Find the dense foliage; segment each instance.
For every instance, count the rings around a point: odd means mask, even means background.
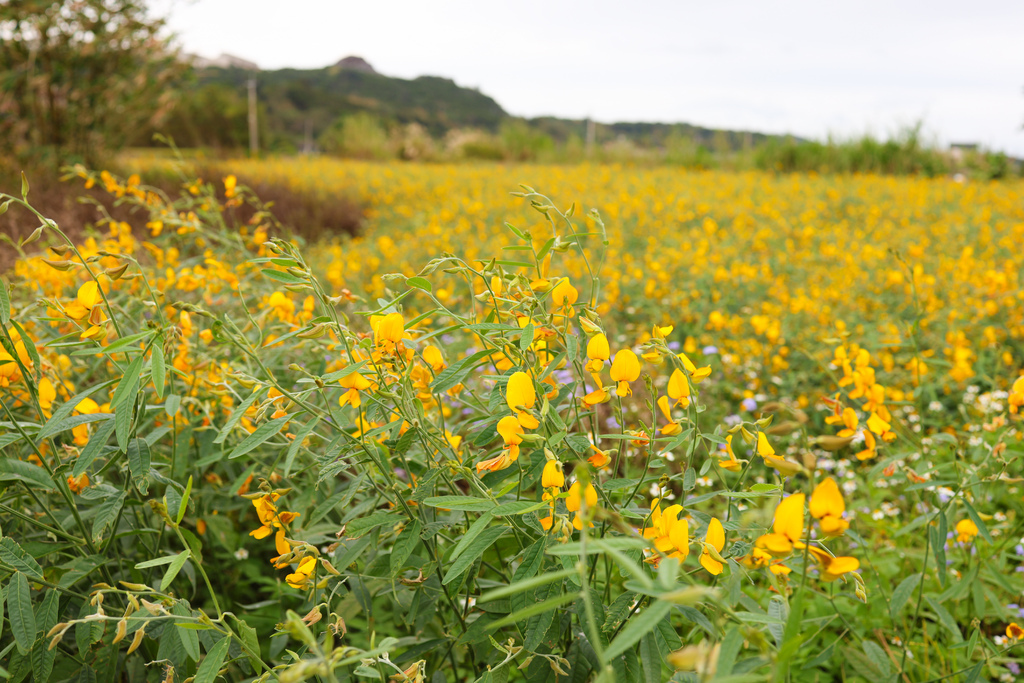
[[[135,213],[75,242],[31,205],[28,187],[0,204],[42,223],[18,248],[48,245],[46,254],[21,258],[0,289],[0,586],[0,674],[18,680],[279,680],[506,681],[1011,680],[1019,669],[1021,566],[1020,407],[1024,404],[1021,186],[870,177],[849,179],[520,167],[563,195],[589,196],[601,211],[563,208],[526,186],[510,201],[502,168],[352,164],[298,168],[238,162],[239,174],[283,174],[296,183],[331,183],[336,172],[372,201],[366,237],[310,247],[277,238],[273,216],[234,175],[189,182],[172,197],[131,178],[74,169],[86,186],[102,188]]]

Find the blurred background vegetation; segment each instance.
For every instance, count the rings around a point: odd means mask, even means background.
[[[966,145],[944,150],[923,135],[920,126],[897,130],[884,139],[873,136],[817,141],[745,131],[717,130],[679,123],[604,123],[548,117],[526,119],[509,114],[493,98],[445,78],[425,76],[410,80],[382,75],[360,57],[347,57],[324,69],[260,71],[256,65],[227,55],[211,60],[180,54],[164,25],[143,0],[10,0],[0,3],[0,187],[16,188],[23,170],[32,180],[34,197],[58,222],[75,227],[95,216],[95,209],[76,200],[80,193],[59,182],[60,168],[74,162],[121,172],[120,158],[131,149],[165,147],[168,139],[198,163],[243,155],[322,155],[379,161],[458,162],[620,163],[702,169],[757,170],[776,172],[862,173],[939,175],[952,174],[985,181],[1020,175],[1021,163],[1003,154]],[[345,232],[355,232],[360,208],[348,197],[339,210],[287,187],[259,187],[262,197],[275,200],[284,225],[298,226],[327,221]],[[0,216],[0,235],[14,237],[37,226],[20,224],[16,215]],[[150,182],[177,187],[177,178],[146,178]]]

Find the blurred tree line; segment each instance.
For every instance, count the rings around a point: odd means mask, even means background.
[[[137,0],[6,0],[0,3],[0,152],[22,163],[41,162],[54,166],[76,159],[95,164],[105,151],[118,149],[129,141],[134,132],[161,118],[173,105],[173,86],[185,71],[168,39],[163,35],[164,21],[150,16],[145,3]]]

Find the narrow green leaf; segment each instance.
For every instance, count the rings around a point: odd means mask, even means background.
[[[148,483],[147,479],[151,464],[151,455],[150,448],[147,442],[143,439],[136,437],[129,442],[127,450],[129,469],[131,473],[134,484],[138,487],[140,492],[145,495],[148,490]]]
[[[622,629],[618,635],[609,645],[603,654],[606,662],[631,648],[646,634],[655,628],[658,624],[672,609],[672,603],[658,600],[630,619],[626,626]]]
[[[406,280],[406,284],[411,287],[414,287],[428,292],[432,292],[432,287],[430,282],[424,278],[420,277],[411,277]]]
[[[0,560],[14,568],[18,571],[34,579],[39,580],[44,579],[42,569],[34,557],[29,554],[11,537],[3,537],[0,541]]]
[[[966,509],[968,515],[977,527],[981,535],[989,544],[994,543],[985,523],[971,504],[964,497],[961,501]]]
[[[16,572],[9,583],[7,591],[7,608],[13,634],[19,652],[23,655],[29,655],[36,636],[36,621],[32,606],[30,590],[26,576],[20,572]]]
[[[295,458],[304,441],[313,431],[320,421],[320,417],[314,417],[307,422],[297,433],[286,454],[284,465],[283,476],[288,477]]]
[[[429,388],[434,392],[439,393],[447,390],[463,382],[479,361],[492,355],[495,351],[485,350],[472,355],[451,365],[436,376]]]
[[[105,530],[114,523],[118,516],[125,500],[127,496],[126,492],[122,491],[105,499],[103,503],[97,506],[95,515],[93,519],[92,535],[95,540],[100,540]]]
[[[110,403],[112,410],[116,413],[118,409],[121,405],[126,403],[129,397],[133,398],[137,389],[144,360],[143,355],[140,353],[129,365],[115,390]]]
[[[494,508],[495,504],[487,499],[464,496],[443,496],[439,497],[431,497],[424,500],[422,504],[432,507],[448,509],[452,510],[485,512]]]
[[[72,476],[79,476],[87,471],[89,467],[99,454],[109,439],[115,428],[115,422],[112,420],[106,420],[97,430],[94,434],[90,435],[89,441],[80,453],[78,458],[75,462],[72,472]]]
[[[184,550],[173,558],[162,579],[160,585],[160,590],[165,593],[171,583],[183,567],[190,555],[190,550]]]
[[[70,356],[103,355],[110,355],[128,350],[135,351],[142,351],[134,344],[141,340],[145,340],[157,333],[153,330],[146,330],[146,331],[134,334],[118,339],[104,347],[88,347],[80,349],[71,353]]]
[[[461,576],[469,568],[471,564],[496,542],[499,537],[510,529],[506,526],[496,526],[487,529],[467,548],[449,568],[442,582],[445,586]]]
[[[490,514],[484,513],[470,526],[454,548],[448,558],[448,562],[454,562],[488,526],[494,519]]]
[[[655,633],[651,632],[646,634],[641,638],[639,652],[644,679],[644,683],[660,683],[662,671],[662,658],[658,647]]]
[[[215,444],[223,443],[227,437],[247,411],[259,398],[263,393],[263,388],[254,392],[248,397],[232,411],[218,435],[214,440]]]
[[[916,573],[903,579],[897,587],[893,591],[890,601],[890,613],[893,619],[896,619],[916,588],[921,577],[921,573]]]
[[[390,558],[390,568],[392,576],[397,575],[404,567],[406,562],[420,541],[421,524],[418,520],[406,526],[399,535],[394,544]]]
[[[4,278],[0,278],[0,324],[7,325],[10,321],[10,316],[11,302],[8,288],[8,284]]]
[[[744,641],[743,635],[737,626],[733,626],[726,634],[721,643],[719,654],[716,677],[722,677],[729,676],[732,672],[738,655]]]
[[[208,650],[208,653],[201,663],[193,680],[196,683],[214,683],[218,673],[223,664],[226,657],[231,640],[230,634],[218,641],[213,647]]]
[[[544,613],[557,608],[569,602],[579,599],[579,593],[573,592],[572,593],[564,594],[533,604],[523,609],[519,610],[488,625],[488,630],[492,631],[508,625],[524,621],[536,615]]]
[[[519,581],[515,581],[509,585],[501,587],[486,593],[479,598],[478,602],[483,603],[488,602],[534,589],[541,586],[573,576],[579,575],[577,569],[567,569],[556,572],[541,574],[541,575]]]
[[[288,272],[267,268],[260,271],[269,279],[287,284],[297,284],[305,282],[305,280]]]
[[[29,462],[6,457],[0,457],[0,481],[6,481],[23,482],[45,490],[56,489],[55,485],[45,470]]]
[[[190,475],[183,494],[179,503],[178,510],[176,516],[176,523],[180,524],[187,510],[193,483],[193,477]]]
[[[176,559],[177,555],[171,555],[153,559],[138,563],[135,566],[136,569],[142,569],[165,565],[171,563]]]
[[[255,449],[271,438],[277,435],[292,416],[290,414],[272,420],[263,424],[258,428],[244,440],[229,454],[228,459],[233,459],[246,454]]]
[[[93,386],[77,394],[66,402],[60,405],[52,414],[50,418],[35,438],[41,440],[67,428],[61,428],[60,424],[67,419],[82,400],[91,396],[102,389],[110,386],[116,380],[110,380]]]
[[[157,397],[164,398],[166,373],[165,358],[163,348],[163,342],[162,338],[158,338],[152,347],[151,370],[152,381],[154,385]]]
[[[237,633],[243,646],[243,650],[249,659],[250,664],[255,672],[259,672],[263,668],[260,656],[260,647],[258,637],[256,630],[240,618],[234,615],[237,628]]]

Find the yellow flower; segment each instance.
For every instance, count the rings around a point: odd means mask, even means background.
[[[590,339],[587,346],[587,353],[588,361],[585,366],[588,371],[592,373],[599,373],[603,368],[605,363],[610,357],[610,348],[606,337],[603,333],[599,333]]]
[[[69,488],[72,492],[77,494],[90,485],[88,474],[84,473],[76,477],[71,476],[67,477],[67,481]]]
[[[1013,640],[1019,640],[1024,637],[1024,628],[1012,621],[1007,627],[1005,632],[1007,637]]]
[[[681,425],[672,418],[668,396],[661,396],[657,402],[658,407],[666,419],[667,423],[661,430],[662,435],[666,436],[670,436],[678,434],[682,431]]]
[[[230,198],[234,197],[236,193],[237,178],[233,175],[229,175],[224,178],[225,193],[225,197]]]
[[[1020,376],[1013,384],[1008,398],[1009,410],[1010,414],[1016,414],[1021,406],[1024,406],[1024,376]]]
[[[347,404],[357,408],[361,405],[361,397],[359,392],[368,389],[373,384],[357,371],[354,371],[339,380],[340,387],[348,390],[339,398],[339,406],[344,408]]]
[[[690,402],[690,389],[688,381],[684,373],[676,368],[670,376],[667,388],[667,395],[673,400],[675,404],[683,408],[687,408]]]
[[[568,278],[563,278],[551,289],[552,297],[552,301],[557,311],[564,311],[571,314],[573,304],[578,300],[578,292],[571,284]]]
[[[773,533],[763,535],[756,540],[756,546],[775,556],[782,556],[788,554],[795,548],[803,548],[802,540],[804,527],[804,512],[805,494],[797,493],[784,498],[776,508],[773,529]]]
[[[602,385],[600,377],[596,374],[592,374],[593,380],[597,388],[584,396],[582,400],[587,407],[591,407],[598,404],[604,403],[609,401],[611,397]]]
[[[300,589],[304,589],[309,587],[310,580],[315,570],[317,561],[315,557],[307,556],[300,560],[298,567],[294,573],[287,575],[286,581],[290,586]]]
[[[710,573],[714,575],[718,575],[722,573],[724,566],[723,562],[712,555],[709,548],[714,550],[716,554],[720,554],[724,547],[725,540],[724,529],[720,521],[716,518],[712,518],[708,526],[700,561],[701,565]]]
[[[972,542],[979,532],[979,530],[975,523],[970,518],[966,518],[959,521],[956,526],[957,537],[957,541],[961,543],[968,543]]]
[[[644,529],[643,536],[653,540],[656,548],[661,552],[677,558],[681,561],[685,560],[689,552],[688,520],[677,518],[683,510],[681,505],[675,504],[670,506],[663,511],[659,508],[659,498],[652,501],[649,525]]]
[[[393,353],[401,342],[404,335],[404,317],[399,313],[395,312],[382,316],[371,316],[371,326],[374,332],[374,342],[378,349],[382,350],[386,353]]]
[[[0,347],[0,388],[9,387],[21,380],[21,374],[19,366],[13,357]]]
[[[843,534],[849,527],[849,523],[842,518],[845,511],[845,505],[839,488],[835,481],[832,477],[828,477],[816,486],[812,494],[809,506],[810,514],[818,520],[822,531],[827,536],[837,536]]]
[[[590,448],[595,453],[588,458],[588,462],[593,466],[599,469],[606,467],[610,464],[611,458],[608,452],[600,450],[595,446],[591,444]]]
[[[532,379],[525,372],[517,371],[510,376],[506,390],[506,403],[513,412],[521,425],[526,429],[536,429],[539,425],[539,421],[527,411],[532,409],[536,401],[536,394]]]
[[[478,475],[485,471],[497,471],[507,468],[518,459],[520,451],[519,445],[522,441],[523,427],[517,418],[513,416],[505,416],[498,421],[496,429],[506,445],[498,456],[476,463]]]
[[[54,385],[48,378],[45,377],[40,380],[38,387],[38,399],[40,407],[46,417],[51,417],[52,404],[57,395]]]
[[[689,374],[694,384],[698,384],[711,374],[711,369],[709,365],[698,369],[685,353],[681,352],[677,356],[682,362],[685,368]]]
[[[65,307],[65,313],[71,318],[78,321],[87,320],[93,325],[98,325],[102,320],[102,313],[99,307],[103,300],[98,284],[91,280],[82,285],[78,290],[76,299]]]
[[[821,567],[822,571],[821,579],[826,582],[831,582],[839,578],[843,575],[854,571],[860,567],[859,562],[856,558],[850,557],[835,557],[823,549],[813,546],[809,546],[808,551],[814,557]]]
[[[543,469],[542,478],[542,488],[562,488],[565,483],[565,477],[562,468],[562,463],[556,459],[547,460]]]
[[[732,447],[732,443],[733,435],[729,434],[726,438],[726,448],[727,458],[718,459],[718,465],[723,468],[733,472],[737,472],[741,470],[742,464],[737,460]]]
[[[621,397],[631,395],[632,392],[628,383],[635,381],[639,378],[640,370],[640,363],[635,353],[629,349],[623,349],[616,353],[611,369],[611,377],[613,381],[617,382],[616,394]]]
[[[598,497],[596,490],[593,485],[588,484],[581,495],[581,485],[579,481],[575,481],[570,488],[566,500],[566,509],[570,512],[576,513],[573,520],[573,527],[577,530],[583,529],[583,519],[579,513],[585,500],[587,510],[591,510],[597,505]],[[593,527],[592,522],[588,526]]]
[[[445,369],[446,365],[440,350],[433,346],[429,345],[423,349],[422,355],[423,359],[431,368],[435,374],[439,373]]]
[[[757,454],[763,457],[776,455],[776,453],[768,441],[766,435],[762,432],[758,432],[757,441]]]

